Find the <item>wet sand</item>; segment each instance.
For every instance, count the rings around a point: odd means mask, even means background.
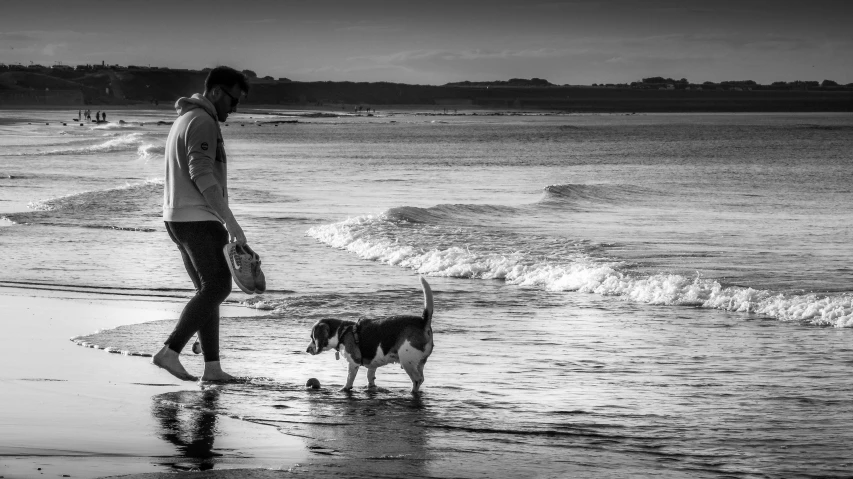
[[[182,306],[180,302],[129,298],[117,301],[91,294],[26,291],[0,287],[0,325],[4,333],[0,337],[0,406],[0,475],[6,479],[30,477],[61,477],[88,478],[160,471],[166,473],[203,468],[205,457],[215,458],[216,469],[255,467],[285,469],[305,460],[308,453],[300,439],[279,433],[276,429],[218,415],[198,420],[184,418],[179,410],[156,414],[157,406],[151,398],[167,392],[200,391],[196,383],[182,383],[150,364],[148,358],[124,356],[75,345],[70,337],[120,325],[177,317]]]

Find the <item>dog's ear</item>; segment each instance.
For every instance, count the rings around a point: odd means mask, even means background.
[[[323,323],[318,323],[314,326],[312,334],[313,339],[318,348],[321,349],[327,345],[330,333],[330,329],[328,324]]]
[[[330,329],[329,324],[321,323],[316,326],[315,332],[315,339],[321,339],[327,342],[330,335]]]
[[[355,338],[351,331],[347,331],[344,335],[343,340],[345,350],[349,353],[351,358],[360,365],[362,361],[362,357],[359,346],[355,342]]]

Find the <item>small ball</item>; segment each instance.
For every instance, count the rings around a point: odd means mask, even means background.
[[[318,389],[322,388],[321,387],[319,380],[315,378],[310,378],[306,383],[306,388]]]

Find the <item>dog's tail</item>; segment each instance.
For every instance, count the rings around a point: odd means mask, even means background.
[[[433,314],[433,297],[431,289],[429,285],[422,275],[420,280],[424,294],[424,310],[423,314],[424,324],[424,329],[427,330],[431,327],[431,322]]]

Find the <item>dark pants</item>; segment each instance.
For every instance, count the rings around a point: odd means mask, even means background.
[[[186,305],[174,330],[164,344],[179,354],[197,331],[206,362],[219,361],[219,306],[230,294],[232,287],[231,274],[224,255],[223,250],[229,239],[227,231],[223,225],[215,221],[202,221],[198,222],[165,222],[167,232],[179,249],[186,269],[196,289],[196,294]]]

